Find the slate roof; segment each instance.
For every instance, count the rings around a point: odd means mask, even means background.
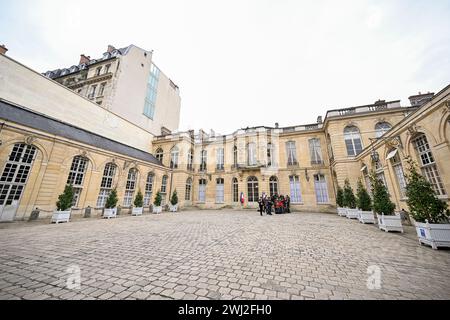
[[[51,134],[79,142],[95,147],[151,163],[162,166],[162,163],[151,154],[91,132],[61,121],[52,118],[23,107],[16,106],[0,100],[0,118],[12,122],[45,132]]]

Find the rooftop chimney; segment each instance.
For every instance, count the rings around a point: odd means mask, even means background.
[[[107,52],[110,53],[116,49],[114,46],[110,45],[108,45]]]
[[[86,56],[83,54],[80,55],[80,60],[79,64],[81,65],[82,64],[88,64],[90,61],[90,56]]]
[[[279,128],[279,123],[277,123],[279,122],[275,123],[275,128]]]
[[[0,54],[4,54],[5,55],[8,50],[4,44],[3,44],[1,45],[0,46]]]

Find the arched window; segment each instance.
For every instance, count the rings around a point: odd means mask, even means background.
[[[290,189],[290,194],[291,202],[294,203],[301,203],[302,201],[300,184],[299,177],[295,175],[289,177]]]
[[[273,156],[274,158],[274,150],[273,145],[272,143],[268,143],[267,148],[267,166],[270,167],[273,165],[274,165],[274,161]]]
[[[355,126],[347,126],[344,130],[344,137],[348,156],[355,156],[359,154],[362,150],[362,146],[360,134],[359,129]]]
[[[156,159],[162,163],[163,161],[163,150],[160,148],[159,147],[156,151],[156,156],[155,154]]]
[[[271,176],[269,180],[269,189],[270,195],[271,197],[276,194],[278,194],[278,181],[277,177],[273,176]]]
[[[200,179],[199,182],[199,188],[198,201],[202,203],[204,203],[206,199],[206,179]]]
[[[402,164],[398,150],[399,149],[394,149],[390,151],[386,160],[390,160],[393,170],[395,173],[396,178],[399,188],[400,197],[405,199],[406,191],[406,182],[403,169]]]
[[[388,123],[386,122],[379,122],[375,125],[376,137],[377,138],[378,138],[385,134],[388,131],[393,127]]]
[[[224,203],[224,179],[222,178],[217,178],[216,181],[216,203]]]
[[[447,195],[445,190],[433,155],[425,134],[419,134],[413,141],[416,151],[419,157],[422,173],[431,184],[437,196],[438,195]]]
[[[232,185],[233,202],[237,202],[239,201],[238,184],[238,180],[237,178],[233,178]]]
[[[233,149],[233,164],[235,168],[237,167],[238,163],[238,150],[237,146],[234,146]]]
[[[256,155],[256,144],[254,143],[249,143],[247,146],[247,161],[248,165],[253,166],[251,165],[256,165],[257,158]]]
[[[147,178],[146,182],[144,198],[144,206],[149,206],[151,202],[152,194],[153,190],[153,186],[154,176],[152,172],[151,172],[147,174]]]
[[[67,180],[67,184],[73,185],[74,192],[74,196],[72,206],[77,206],[82,189],[85,175],[88,163],[88,158],[80,156],[74,156],[69,173],[68,179]]]
[[[117,166],[113,163],[107,163],[105,166],[101,183],[99,196],[98,197],[96,206],[101,208],[105,206],[106,200],[108,197],[113,187],[113,182],[116,171]]]
[[[187,170],[192,171],[193,169],[193,150],[191,149],[190,148],[188,152],[187,165]]]
[[[185,195],[185,199],[186,201],[190,201],[191,199],[192,183],[192,179],[190,178],[189,177],[186,181]]]
[[[294,141],[290,141],[286,142],[287,161],[287,165],[290,166],[294,166],[298,164],[296,154],[296,146]]]
[[[131,206],[133,199],[134,193],[136,188],[137,180],[137,171],[135,168],[131,168],[128,172],[127,180],[125,190],[125,195],[123,205],[126,206]]]
[[[0,220],[14,220],[15,210],[12,212],[7,211],[7,206],[13,206],[17,208],[19,202],[24,188],[25,188],[32,166],[36,153],[36,147],[17,142],[13,147],[2,173],[0,180]]]
[[[179,150],[176,146],[172,148],[171,153],[170,168],[177,169],[178,167]]]
[[[162,178],[161,186],[160,190],[161,198],[161,205],[164,206],[165,204],[167,189],[168,176],[166,175],[165,174]]]
[[[252,176],[250,177],[249,177],[247,181],[248,193],[248,202],[257,202],[259,197],[258,185],[258,181],[256,177]]]
[[[199,170],[202,171],[206,171],[207,167],[207,152],[206,150],[202,150],[200,156],[200,166]]]

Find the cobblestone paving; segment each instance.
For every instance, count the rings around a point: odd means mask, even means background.
[[[256,211],[192,211],[173,214],[167,213],[137,217],[125,217],[112,220],[91,219],[59,225],[39,224],[32,227],[18,225],[0,229],[0,299],[450,299],[450,250],[437,251],[421,246],[411,237],[381,232],[376,228],[330,214],[304,213],[260,217]],[[381,270],[381,290],[367,290],[367,267],[376,264]],[[81,269],[81,288],[69,290],[66,283],[68,277],[67,268],[75,264]]]

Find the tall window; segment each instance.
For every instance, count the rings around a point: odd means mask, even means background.
[[[108,74],[111,66],[111,65],[109,64],[105,66],[104,74],[105,73],[106,74],[107,72]]]
[[[187,170],[188,170],[192,171],[193,169],[193,150],[191,149],[190,148],[188,152],[187,165]]]
[[[278,194],[278,181],[277,177],[273,176],[271,176],[269,180],[269,186],[270,196],[272,196],[276,194]]]
[[[88,96],[89,99],[93,99],[95,96],[96,91],[97,87],[97,85],[92,85],[94,86],[91,86],[89,95]]]
[[[251,165],[256,165],[256,144],[254,143],[249,143],[247,146],[247,161],[248,165],[253,166]]]
[[[72,162],[67,181],[67,184],[72,184],[74,191],[74,197],[72,202],[72,206],[77,206],[80,195],[82,190],[84,179],[85,173],[87,168],[88,160],[87,158],[80,156],[75,156]]]
[[[178,167],[179,150],[177,146],[173,147],[171,151],[171,155],[170,168],[177,169]]]
[[[163,150],[160,148],[159,147],[156,151],[156,156],[155,154],[156,159],[160,161],[162,164],[163,160]]]
[[[113,181],[117,166],[113,163],[107,163],[105,166],[101,183],[99,196],[98,197],[96,206],[99,207],[104,207],[113,185]]]
[[[157,95],[157,91],[159,79],[160,71],[154,64],[152,64],[150,70],[150,75],[148,79],[146,92],[146,96],[144,106],[144,115],[150,118],[151,119],[153,119],[155,110],[155,107]]]
[[[237,178],[233,178],[232,185],[233,202],[239,202],[238,184],[238,180]]]
[[[311,161],[312,164],[321,164],[323,163],[322,158],[322,154],[321,150],[320,139],[316,138],[312,138],[314,139],[309,139],[309,145]]]
[[[98,76],[101,74],[102,67],[98,67],[96,70],[96,71],[95,75]]]
[[[273,148],[273,144],[272,143],[268,143],[267,148],[267,166],[270,167],[273,165],[274,165],[273,152],[274,152]]]
[[[206,179],[200,179],[199,182],[199,188],[198,201],[202,203],[204,203],[206,199]]]
[[[248,202],[257,202],[259,197],[258,185],[258,181],[256,177],[252,176],[253,177],[249,177],[247,181],[248,193]]]
[[[99,88],[99,91],[98,96],[102,96],[104,95],[104,91],[106,86],[106,82],[104,83],[102,83]]]
[[[359,154],[362,150],[362,145],[359,130],[356,126],[349,126],[344,129],[344,137],[348,156],[355,156]]]
[[[234,146],[233,149],[233,163],[234,167],[237,167],[238,161],[238,151],[237,146]]]
[[[161,201],[161,205],[165,205],[166,198],[167,186],[168,176],[166,175],[165,174],[162,178],[161,189],[160,187]]]
[[[399,188],[399,190],[401,198],[404,198],[406,194],[406,182],[402,165],[400,157],[397,149],[392,150],[389,155],[393,155],[390,158],[391,164],[394,171]]]
[[[424,134],[420,134],[413,142],[420,159],[421,169],[423,174],[426,178],[431,184],[434,190],[437,195],[447,195],[445,190],[434,158],[428,142],[426,137]]]
[[[286,141],[287,159],[287,165],[290,166],[296,165],[298,164],[296,154],[296,146],[294,141],[288,141],[287,143]]]
[[[290,194],[291,202],[294,203],[301,203],[302,201],[300,184],[299,177],[297,176],[291,176],[289,177],[290,189]]]
[[[325,177],[323,174],[315,174],[314,177],[315,192],[316,196],[316,200],[318,204],[328,203],[329,202],[327,185]]]
[[[217,160],[216,166],[217,170],[224,170],[224,149],[222,148],[218,148],[216,151],[216,155],[217,157],[216,162]]]
[[[36,149],[33,145],[28,145],[21,143],[19,143],[14,145],[12,150],[6,163],[0,180],[0,207],[13,204],[14,201],[19,201],[31,170],[36,153]],[[2,213],[0,208],[0,214]]]
[[[376,137],[377,138],[381,137],[385,133],[390,130],[392,126],[389,123],[385,122],[379,122],[375,125]]]
[[[134,193],[136,188],[137,176],[137,170],[133,168],[128,171],[127,182],[126,181],[125,195],[123,205],[126,206],[131,206],[133,198]]]
[[[186,180],[185,193],[185,199],[186,201],[190,201],[191,199],[192,184],[192,180],[193,179],[189,178]]]
[[[216,203],[224,203],[224,180],[223,178],[220,178],[216,179]]]
[[[206,171],[207,167],[207,152],[206,150],[202,150],[201,153],[200,158],[200,166],[199,170],[202,171]]]
[[[153,190],[153,186],[154,176],[152,172],[148,173],[146,182],[144,198],[144,206],[149,206],[151,202],[152,194]]]

